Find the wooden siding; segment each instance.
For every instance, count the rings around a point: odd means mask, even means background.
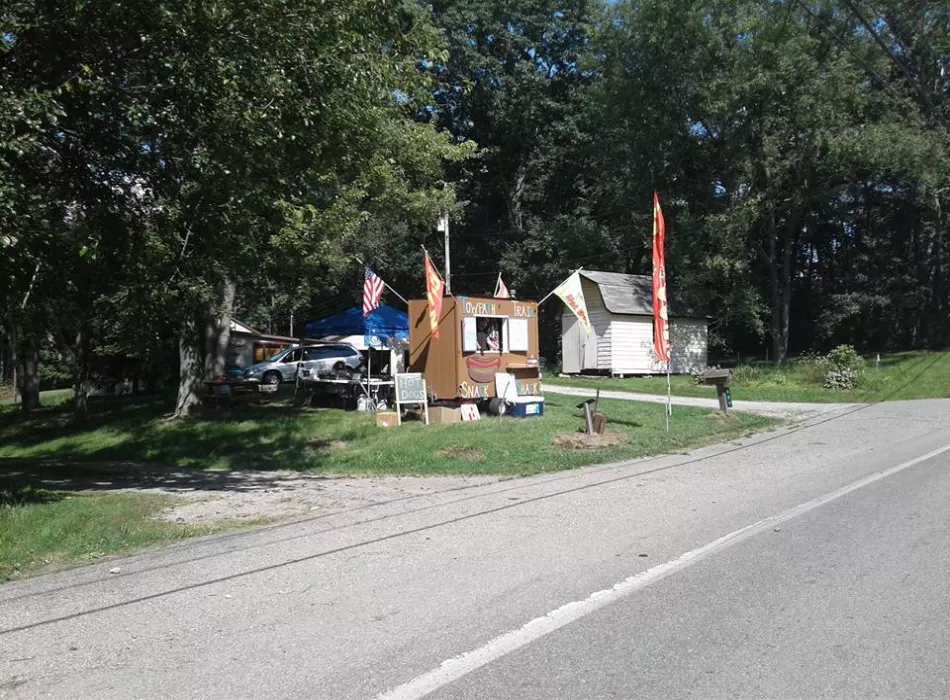
[[[609,371],[611,367],[612,315],[606,308],[597,285],[582,277],[582,287],[589,316],[593,330],[591,334],[586,333],[572,312],[564,308],[561,319],[562,341],[562,370],[566,373],[578,373],[597,370]]]
[[[664,372],[666,367],[655,361],[653,354],[653,324],[651,316],[612,315],[612,365],[610,369],[613,374],[654,374]],[[679,319],[673,321],[671,332],[673,348],[672,372],[676,374],[693,373],[707,368],[707,322],[702,319]]]
[[[695,373],[706,369],[708,365],[708,322],[703,319],[674,319],[671,337],[673,348],[672,372],[678,374]]]
[[[653,361],[653,326],[651,316],[613,315],[612,324],[614,341],[613,345],[611,373],[616,374],[648,374],[656,372]]]
[[[561,320],[562,344],[562,370],[568,374],[599,370],[617,374],[659,374],[665,372],[665,366],[655,362],[653,354],[653,318],[647,315],[613,314],[606,309],[598,285],[582,277],[582,285],[588,312],[594,332],[588,336],[570,311],[563,309]],[[671,334],[673,346],[672,372],[677,374],[697,372],[707,368],[707,321],[703,319],[674,319]]]

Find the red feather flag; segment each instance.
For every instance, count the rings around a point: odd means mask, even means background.
[[[654,195],[653,222],[653,276],[652,281],[654,320],[654,350],[657,360],[668,364],[670,360],[670,340],[667,286],[665,267],[665,222],[656,191]]]

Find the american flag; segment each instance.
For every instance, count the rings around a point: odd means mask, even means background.
[[[363,316],[367,316],[375,309],[379,306],[380,301],[384,288],[384,282],[369,268],[365,266],[364,271],[363,300]]]

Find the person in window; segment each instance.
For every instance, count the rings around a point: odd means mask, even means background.
[[[487,339],[488,350],[494,352],[500,351],[500,336],[497,319],[490,319],[489,328]]]
[[[476,329],[477,349],[480,353],[489,350],[488,338],[489,332],[488,323],[489,319],[483,318],[479,318],[476,322]]]

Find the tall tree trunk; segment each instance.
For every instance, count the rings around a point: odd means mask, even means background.
[[[227,349],[230,337],[230,326],[236,294],[236,283],[227,280],[222,286],[217,313],[208,315],[204,324],[204,370],[205,378],[209,380],[222,376],[225,370]]]
[[[774,360],[777,366],[783,365],[787,358],[790,327],[791,269],[793,250],[793,236],[798,224],[797,211],[793,210],[786,228],[782,233],[782,250],[778,249],[779,235],[772,215],[769,233],[769,280],[771,308],[771,330]]]
[[[509,224],[512,230],[517,233],[519,239],[524,233],[524,228],[522,207],[524,191],[524,187],[527,173],[523,161],[518,166],[513,178],[512,184],[508,193],[508,208]]]
[[[77,416],[84,418],[88,415],[89,371],[90,337],[89,324],[84,318],[81,323],[77,339],[78,371],[77,383],[75,390],[75,411]]]
[[[178,418],[184,418],[193,414],[201,403],[201,393],[204,371],[203,358],[199,341],[197,319],[195,315],[189,315],[180,330],[179,341],[179,357],[180,365],[178,394],[174,416]]]
[[[769,289],[771,308],[771,333],[773,361],[779,366],[784,360],[784,355],[780,353],[781,341],[781,298],[779,274],[779,266],[777,246],[777,232],[775,226],[774,213],[770,217],[770,225],[768,231],[768,265]]]
[[[40,406],[38,369],[39,365],[39,346],[35,337],[31,334],[25,334],[20,331],[14,334],[17,346],[15,357],[17,372],[17,379],[19,391],[21,398],[21,408],[24,412],[28,412]]]
[[[931,325],[930,342],[937,346],[941,345],[945,339],[946,333],[946,308],[947,298],[945,276],[943,222],[941,203],[939,194],[935,194],[933,203],[934,215],[934,253],[933,270],[931,284],[932,296],[931,303],[933,323]]]

